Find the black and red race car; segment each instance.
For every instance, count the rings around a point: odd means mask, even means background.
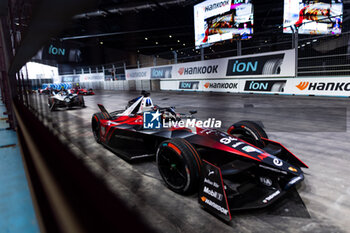
[[[231,214],[232,210],[254,209],[268,206],[284,195],[290,188],[303,180],[304,176],[301,167],[308,168],[305,164],[286,148],[278,142],[270,140],[264,130],[256,123],[249,121],[241,121],[234,124],[225,132],[212,128],[196,127],[182,127],[183,121],[196,122],[193,117],[194,111],[187,116],[175,112],[174,107],[161,107],[154,105],[148,93],[143,92],[141,96],[132,100],[126,109],[109,113],[103,105],[99,105],[101,112],[92,115],[92,130],[96,141],[128,161],[132,161],[148,157],[155,157],[160,174],[168,188],[180,194],[187,194],[198,192],[198,202],[212,213],[228,221],[231,220]]]
[[[55,90],[54,91],[53,89],[49,87],[45,87],[44,89],[40,89],[40,87],[37,91],[39,94],[40,95],[44,94],[47,95],[51,94],[53,90],[54,92]]]
[[[91,88],[87,90],[88,89],[80,88],[74,88],[69,91],[73,94],[84,95],[95,95],[94,91]]]

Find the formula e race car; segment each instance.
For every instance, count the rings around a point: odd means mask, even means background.
[[[39,88],[37,91],[39,94],[40,95],[44,94],[47,95],[51,94],[54,90],[49,87],[45,87],[47,88],[41,89]]]
[[[53,111],[57,109],[58,108],[70,108],[78,106],[79,107],[85,107],[84,97],[76,94],[67,93],[69,92],[64,90],[63,91],[55,92],[53,92],[51,96],[48,97],[48,104],[50,111]]]
[[[80,88],[73,88],[75,89],[71,89],[70,91],[72,94],[87,95],[95,95],[94,91],[91,88],[87,90],[88,89]]]
[[[237,210],[261,208],[268,206],[284,195],[290,188],[303,180],[304,176],[301,167],[308,167],[292,153],[278,142],[270,140],[262,127],[251,121],[241,121],[232,125],[225,133],[216,129],[201,127],[193,116],[197,111],[190,111],[189,115],[177,113],[173,107],[161,107],[154,105],[148,93],[143,92],[141,96],[132,100],[126,109],[109,113],[103,105],[98,105],[101,111],[92,115],[92,129],[95,140],[126,160],[131,161],[151,156],[155,157],[159,172],[166,186],[175,192],[182,194],[187,194],[198,192],[198,200],[200,204],[213,214],[227,221],[231,220],[231,212]],[[185,121],[191,125],[183,128]]]

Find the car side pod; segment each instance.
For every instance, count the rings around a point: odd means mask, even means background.
[[[203,159],[202,174],[202,179],[200,185],[198,196],[198,200],[201,205],[210,212],[226,221],[230,221],[232,219],[224,186],[221,170],[220,168],[204,160]]]

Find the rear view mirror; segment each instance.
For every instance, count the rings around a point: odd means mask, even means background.
[[[192,115],[197,113],[197,110],[192,110],[188,112],[191,114]]]

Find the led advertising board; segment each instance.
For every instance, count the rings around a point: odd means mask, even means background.
[[[284,0],[284,20],[283,25],[284,29],[284,33],[292,33],[291,25],[298,27],[298,34],[339,34],[341,33],[343,18],[343,5],[342,0],[319,0],[321,1],[313,0],[315,1],[307,0]]]
[[[195,41],[196,48],[209,46],[214,43],[235,38],[245,39],[249,39],[253,33],[253,5],[251,0],[208,0],[194,6]]]

